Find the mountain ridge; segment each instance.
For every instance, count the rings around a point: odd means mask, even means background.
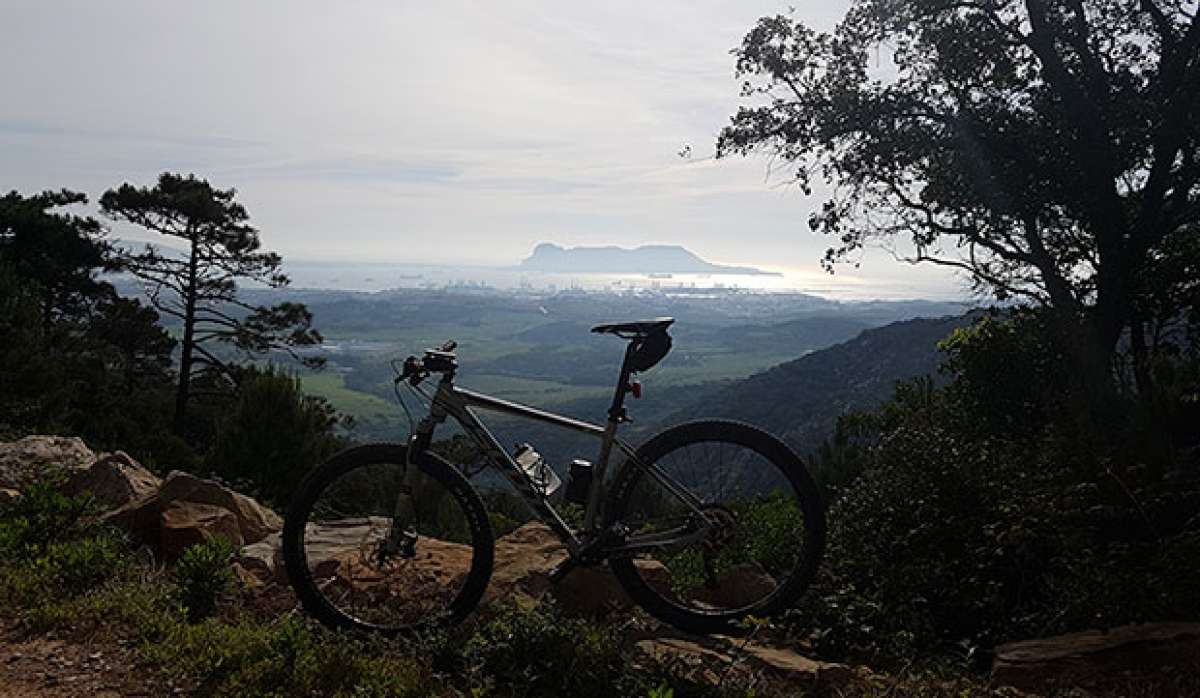
[[[735,274],[747,275],[776,276],[781,275],[751,267],[723,265],[708,262],[680,245],[644,245],[633,248],[624,248],[617,246],[588,246],[564,247],[554,243],[545,242],[537,244],[532,253],[520,263],[519,268],[547,272],[586,273],[643,273],[647,274],[664,273]]]
[[[676,412],[666,423],[699,418],[729,418],[748,422],[778,435],[801,453],[810,453],[831,434],[839,416],[852,411],[873,409],[891,397],[895,382],[924,375],[936,375],[944,357],[937,347],[938,342],[957,329],[970,325],[978,316],[972,311],[961,315],[936,318],[915,318],[865,330],[852,339],[818,350],[729,384]]]

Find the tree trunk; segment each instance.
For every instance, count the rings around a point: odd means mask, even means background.
[[[174,432],[181,437],[185,435],[186,427],[186,415],[190,394],[190,381],[193,358],[196,300],[196,286],[198,267],[198,245],[193,237],[191,243],[186,290],[184,321],[184,331],[181,347],[181,358],[175,405],[174,424]]]
[[[1140,317],[1136,316],[1130,322],[1130,346],[1132,353],[1135,384],[1139,399],[1146,399],[1152,391],[1152,377],[1150,367],[1150,354],[1146,341],[1144,323]]]

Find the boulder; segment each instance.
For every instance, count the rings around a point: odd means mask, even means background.
[[[0,442],[0,488],[20,491],[41,478],[69,476],[76,471],[85,469],[96,460],[96,456],[78,437],[40,436],[26,436],[14,442]]]
[[[65,494],[74,495],[89,491],[95,499],[111,508],[121,507],[129,503],[152,495],[158,491],[162,481],[122,450],[102,456],[86,469],[75,471],[64,487]]]
[[[246,543],[255,543],[282,529],[283,522],[279,515],[249,497],[233,491],[212,480],[173,470],[163,482],[156,496],[159,501],[164,503],[179,500],[215,505],[230,510],[237,517],[242,537]]]
[[[1153,623],[1118,627],[1103,631],[1089,631],[1047,638],[1009,643],[996,648],[992,672],[993,683],[1029,691],[1060,685],[1086,684],[1129,671],[1153,671],[1166,667],[1173,667],[1180,671],[1200,671],[1200,623]]]
[[[281,533],[273,533],[262,540],[242,548],[236,562],[240,570],[243,581],[252,582],[257,585],[263,585],[287,582],[285,567],[282,559],[281,540]]]
[[[755,562],[749,562],[734,566],[719,578],[715,588],[701,587],[690,592],[690,596],[692,600],[720,608],[737,608],[757,602],[773,592],[778,585],[774,579]]]
[[[230,538],[238,545],[257,543],[282,528],[282,521],[277,514],[244,495],[234,492],[214,481],[175,471],[168,475],[157,492],[129,503],[104,515],[105,520],[130,532],[134,539],[150,546],[168,557],[176,550],[161,547],[164,540],[163,529],[166,522],[164,515],[174,502],[206,505],[228,511],[234,518],[238,535]],[[215,525],[210,518],[204,518],[205,526]],[[186,519],[175,519],[177,523]],[[173,537],[179,532],[172,532]]]
[[[496,540],[495,548],[495,569],[483,602],[514,601],[521,603],[538,602],[549,594],[566,612],[579,615],[602,616],[611,612],[629,610],[633,604],[607,567],[578,567],[565,576],[557,585],[550,582],[550,573],[568,557],[567,550],[555,534],[542,523],[529,523]],[[669,573],[659,562],[638,560],[637,564],[645,577],[653,585],[670,585]]]
[[[172,559],[177,558],[190,546],[217,538],[224,538],[236,548],[241,546],[243,542],[237,517],[230,511],[221,507],[208,504],[179,500],[175,500],[166,504],[160,512],[160,538],[159,549],[165,557]]]

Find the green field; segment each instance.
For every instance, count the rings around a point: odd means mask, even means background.
[[[304,373],[301,378],[303,387],[307,393],[325,398],[339,411],[358,420],[392,420],[401,412],[397,404],[388,402],[380,397],[345,388],[343,374],[328,371]]]

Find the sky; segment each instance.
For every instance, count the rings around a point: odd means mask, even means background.
[[[581,2],[411,2],[400,0],[207,2],[0,0],[0,190],[36,191],[63,187],[85,192],[93,199],[121,182],[149,185],[161,171],[193,172],[221,188],[235,187],[267,246],[294,260],[514,265],[542,240],[571,245],[678,243],[713,261],[815,272],[828,240],[807,230],[806,218],[822,199],[785,185],[762,158],[712,160],[715,137],[741,102],[730,53],[759,16],[788,12],[787,3],[753,0],[680,0]],[[909,267],[878,252],[852,273],[867,283],[903,281],[939,291],[963,286],[942,270]],[[845,10],[846,1],[793,1],[796,15],[817,28],[831,28]],[[146,237],[138,231],[114,227],[121,238]]]

